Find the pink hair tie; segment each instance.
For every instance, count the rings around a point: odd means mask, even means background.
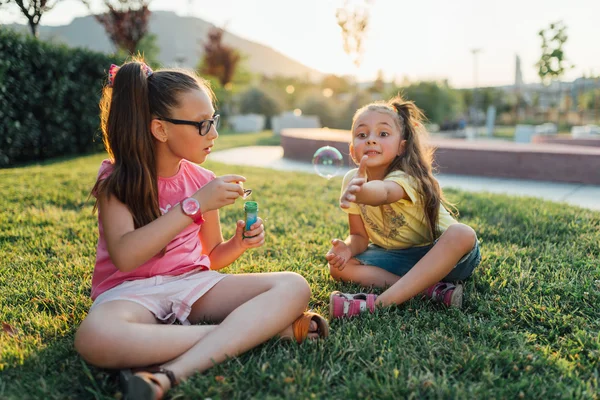
[[[109,87],[113,87],[115,77],[120,68],[120,67],[114,64],[111,64],[111,65],[108,72],[108,85]],[[147,64],[143,63],[141,63],[141,67],[144,72],[145,72],[146,76],[146,77],[150,77],[153,73],[153,71]]]
[[[111,64],[111,65],[108,72],[108,85],[109,87],[113,87],[114,81],[114,79],[120,67],[114,64]]]
[[[153,74],[153,70],[146,64],[144,63],[143,62],[141,66],[144,71],[145,71],[146,75],[147,78],[151,76]]]

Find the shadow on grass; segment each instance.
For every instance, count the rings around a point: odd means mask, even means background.
[[[5,399],[114,399],[119,390],[116,371],[101,370],[88,365],[79,356],[75,351],[73,345],[73,335],[58,337],[41,349],[29,355],[21,365],[5,368],[0,376],[0,398]]]
[[[494,291],[481,291],[479,278],[467,282],[466,310],[448,309],[426,300],[414,299],[401,306],[378,309],[375,315],[365,315],[349,320],[336,320],[331,323],[331,336],[324,342],[300,344],[271,340],[241,356],[217,366],[204,373],[194,375],[171,393],[177,398],[320,398],[327,399],[350,398],[392,398],[415,397],[419,398],[486,397],[496,394],[500,397],[514,397],[522,392],[526,398],[554,397],[567,398],[589,398],[596,389],[593,385],[593,352],[584,352],[576,358],[573,351],[576,345],[564,347],[567,339],[577,337],[583,347],[589,350],[594,348],[594,336],[567,332],[562,337],[544,338],[538,328],[538,321],[522,310],[512,311],[503,299],[498,304]],[[115,372],[93,368],[84,363],[73,350],[72,335],[55,339],[41,350],[31,355],[20,366],[5,368],[0,379],[0,397],[8,399],[105,399],[119,397],[119,390]],[[356,292],[357,286],[342,284],[337,289]]]
[[[49,166],[79,159],[83,157],[92,156],[101,154],[106,152],[103,150],[98,150],[77,154],[72,154],[43,160],[39,160],[17,163],[13,165],[0,167],[0,170],[5,169],[19,169],[38,166]]]

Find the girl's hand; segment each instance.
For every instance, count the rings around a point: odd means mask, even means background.
[[[363,186],[367,179],[362,178],[358,178],[354,177],[349,183],[341,197],[339,203],[340,207],[345,209],[349,208],[351,203],[356,201],[356,194],[360,192]]]
[[[193,196],[199,202],[203,213],[213,210],[215,210],[227,205],[233,204],[237,198],[243,196],[243,187],[238,183],[246,181],[245,177],[238,175],[226,175],[216,178],[201,188]]]
[[[355,176],[351,179],[342,195],[340,199],[340,207],[346,209],[350,207],[350,203],[356,202],[356,194],[360,192],[365,182],[367,182],[366,165],[366,161],[368,158],[368,156],[363,156],[360,162],[358,170]]]
[[[331,243],[333,244],[332,248],[328,252],[325,257],[329,263],[330,267],[336,268],[340,271],[344,269],[346,264],[352,256],[351,250],[345,242],[338,239],[333,239]]]
[[[242,219],[237,221],[235,238],[237,239],[240,246],[245,249],[261,247],[265,241],[265,233],[264,229],[263,220],[259,217],[255,223],[251,225],[251,229],[245,232],[245,223]]]

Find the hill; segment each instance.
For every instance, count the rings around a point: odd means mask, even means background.
[[[149,27],[149,32],[157,36],[157,44],[160,49],[158,58],[165,66],[172,66],[195,67],[201,58],[203,51],[202,45],[206,38],[208,32],[214,25],[199,18],[179,16],[173,12],[165,11],[154,11],[151,16]],[[307,77],[312,80],[318,80],[324,77],[322,73],[284,55],[269,47],[243,38],[227,31],[222,38],[225,43],[239,50],[246,57],[244,64],[251,72],[271,76],[278,75],[282,76]],[[114,48],[101,25],[91,15],[75,18],[69,25],[57,26],[39,26],[40,39],[66,44],[72,47],[82,47],[101,52],[113,52]],[[13,30],[25,31],[29,28],[25,25],[13,24],[7,26]]]

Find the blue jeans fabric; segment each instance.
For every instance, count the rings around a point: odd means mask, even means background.
[[[370,244],[365,252],[357,255],[354,258],[364,265],[369,265],[378,267],[397,275],[401,276],[407,273],[434,245],[429,245],[404,249],[386,249],[376,245]],[[481,261],[481,256],[479,243],[477,240],[473,249],[462,258],[448,275],[441,280],[446,281],[454,281],[463,280],[471,276],[473,271]]]

